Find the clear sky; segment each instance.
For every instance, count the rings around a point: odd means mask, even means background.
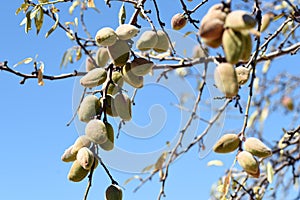
[[[68,127],[66,125],[71,118],[81,90],[78,84],[78,79],[72,78],[56,81],[46,81],[44,86],[38,86],[37,80],[27,80],[24,85],[20,85],[20,77],[0,71],[0,90],[2,94],[0,101],[0,123],[1,131],[0,150],[1,164],[0,199],[15,200],[19,199],[44,200],[51,200],[82,199],[88,179],[78,183],[68,182],[67,175],[71,164],[62,162],[60,158],[65,149],[74,142],[77,137],[82,134],[82,124],[77,120]],[[104,161],[111,164],[110,169],[112,174],[124,189],[124,199],[135,200],[141,199],[150,200],[156,199],[160,186],[159,178],[156,176],[136,193],[131,192],[138,185],[138,181],[133,181],[124,186],[124,182],[133,175],[133,171],[139,171],[150,163],[151,159],[156,158],[160,155],[161,151],[166,150],[166,141],[175,142],[178,132],[186,120],[188,115],[184,112],[180,112],[172,104],[177,104],[182,94],[192,92],[186,104],[190,106],[195,94],[193,90],[196,84],[195,79],[183,80],[171,73],[169,82],[155,83],[155,77],[147,77],[147,86],[137,93],[136,104],[133,109],[133,121],[127,124],[116,143],[117,148],[125,154],[103,154]],[[2,7],[0,14],[1,35],[0,40],[0,62],[7,60],[10,67],[26,57],[35,57],[38,53],[38,60],[45,62],[45,74],[58,74],[71,72],[80,69],[85,57],[78,62],[61,69],[59,67],[63,53],[75,44],[67,38],[62,30],[58,29],[46,39],[44,35],[54,22],[46,17],[40,35],[36,36],[35,28],[26,35],[23,27],[19,25],[24,16],[21,12],[17,17],[14,12],[22,2],[7,1]],[[198,148],[193,148],[188,154],[178,160],[170,167],[171,173],[166,183],[167,200],[188,199],[208,199],[211,185],[231,166],[234,154],[220,156],[214,153],[209,153],[209,143],[208,149],[198,155]],[[87,24],[93,36],[100,27],[109,26],[116,28],[118,21],[117,13],[121,5],[119,2],[112,2],[112,9],[107,9],[103,1],[95,1],[101,13],[97,13],[93,10],[88,10],[85,15]],[[103,199],[105,188],[111,183],[102,168],[98,167],[95,172],[89,199]],[[242,116],[236,110],[230,113],[231,121],[225,120],[223,129],[218,129],[210,136],[214,139],[223,131],[239,131]],[[180,5],[178,1],[170,6],[170,1],[159,1],[159,5],[162,9],[161,16],[166,24],[166,28],[170,29],[170,19],[175,13],[180,12]],[[287,128],[288,118],[281,118],[282,112],[272,116],[269,123],[271,132],[283,126]],[[177,45],[178,51],[190,55],[194,43],[193,38],[187,39],[180,38]],[[289,65],[285,64],[285,70],[299,74],[299,56],[289,57]],[[70,3],[60,7],[60,19],[64,22],[73,20],[74,16],[68,15],[67,10]],[[214,159],[221,159],[224,163],[224,167],[207,167],[207,162]],[[190,130],[191,137],[195,134],[199,134],[203,129],[203,124],[193,124]],[[15,69],[24,72],[31,72],[32,65],[19,65]],[[171,33],[172,37],[181,37],[192,26],[188,26],[179,33]],[[204,97],[209,101],[215,95],[214,91],[206,90]],[[208,117],[213,113],[202,104],[203,115]],[[283,62],[280,58],[274,68],[279,68]],[[118,121],[110,118],[110,122],[116,127]],[[194,17],[203,17],[203,12],[197,12]],[[152,2],[145,5],[152,9]],[[197,70],[201,71],[202,66],[198,66]],[[131,11],[127,5],[129,17]],[[152,17],[156,23],[155,17],[152,13]],[[190,3],[191,9],[194,4]]]

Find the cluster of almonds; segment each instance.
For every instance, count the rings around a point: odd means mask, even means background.
[[[241,10],[237,10],[229,12],[229,8],[226,8],[224,4],[216,4],[209,9],[207,13],[203,18],[199,29],[199,33],[205,43],[209,46],[215,48],[219,47],[222,44],[227,62],[234,64],[240,61],[247,61],[251,55],[252,47],[252,43],[251,36],[249,31],[256,26],[256,20],[250,14],[245,11]]]
[[[246,173],[256,178],[258,178],[260,174],[259,163],[255,157],[254,156],[258,157],[259,158],[264,158],[268,157],[272,155],[272,153],[271,149],[266,146],[263,142],[258,139],[253,137],[248,137],[245,141],[243,145],[245,150],[238,152],[237,156],[237,160],[240,166],[244,169]],[[235,151],[237,148],[241,147],[241,142],[242,142],[237,134],[225,134],[220,138],[214,146],[213,149],[216,153],[227,153]]]

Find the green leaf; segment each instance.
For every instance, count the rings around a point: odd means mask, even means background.
[[[267,179],[269,183],[272,183],[273,181],[274,174],[274,170],[271,163],[269,161],[267,164]]]
[[[41,28],[43,24],[44,15],[42,7],[39,7],[38,10],[38,14],[34,16],[36,17],[34,19],[37,33],[36,34],[38,35]]]
[[[18,62],[18,63],[13,66],[13,67],[17,67],[19,65],[24,64],[28,64],[33,61],[33,58],[29,57],[24,59],[23,60]]]
[[[208,162],[207,165],[208,166],[223,166],[223,162],[219,160],[212,160]]]
[[[118,14],[119,20],[119,25],[124,24],[126,19],[126,13],[124,1],[119,11],[119,16]]]
[[[59,18],[57,13],[54,13],[56,21],[55,22],[55,23],[51,28],[46,34],[45,37],[47,38],[57,27],[59,22]]]

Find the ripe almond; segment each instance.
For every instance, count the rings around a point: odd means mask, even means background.
[[[235,134],[225,134],[220,138],[214,146],[213,149],[216,153],[228,153],[236,150],[239,146],[241,141],[240,141],[239,137]]]
[[[263,142],[256,138],[252,137],[249,138],[248,137],[244,143],[244,149],[253,155],[262,158],[268,157],[272,155],[272,150],[263,143]]]
[[[174,15],[171,20],[171,25],[172,29],[176,30],[180,30],[181,29],[186,25],[187,21],[187,20],[183,14],[179,13],[178,13]]]
[[[220,63],[216,68],[214,72],[214,76],[215,84],[220,91],[224,94],[226,98],[231,98],[237,95],[238,93],[238,83],[236,73],[234,68],[232,64],[228,63]]]

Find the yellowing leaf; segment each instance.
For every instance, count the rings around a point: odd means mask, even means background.
[[[19,65],[24,64],[28,64],[33,61],[33,58],[29,57],[24,59],[23,60],[18,62],[18,63],[13,66],[13,67],[17,67]]]
[[[208,166],[223,166],[223,162],[219,160],[212,160],[208,162],[207,165]]]
[[[273,178],[275,173],[271,163],[269,161],[267,164],[267,179],[269,183],[272,183],[273,182]]]
[[[152,164],[148,166],[147,166],[144,168],[143,168],[141,172],[143,173],[149,171],[153,168],[154,165]]]
[[[264,65],[262,69],[262,73],[265,74],[268,72],[271,62],[271,60],[267,60],[264,64]]]
[[[27,11],[30,6],[28,5],[30,4],[24,3],[16,10],[15,14],[17,15],[23,10],[25,13]]]
[[[55,19],[56,19],[55,23],[51,28],[46,34],[45,37],[47,38],[57,27],[59,22],[59,18],[57,13],[53,13],[55,14]]]
[[[126,17],[126,12],[124,3],[123,3],[119,11],[118,18],[119,16],[119,23],[120,25],[125,23]]]
[[[26,14],[26,20],[25,29],[25,33],[28,33],[29,30],[31,30],[31,18],[30,17],[31,11],[28,11]]]

